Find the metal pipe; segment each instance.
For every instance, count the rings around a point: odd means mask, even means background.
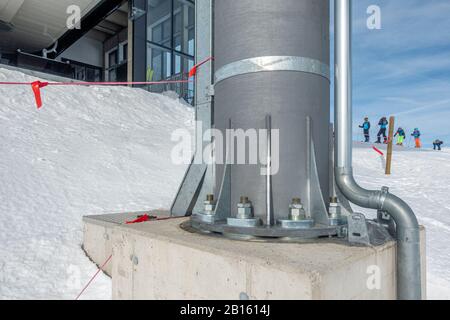
[[[335,177],[337,186],[346,198],[355,204],[362,207],[386,211],[396,221],[397,243],[397,298],[401,300],[422,300],[421,285],[420,248],[420,233],[418,221],[412,209],[401,199],[389,193],[387,187],[380,191],[367,190],[359,186],[353,177],[352,158],[352,83],[351,50],[351,0],[335,0],[335,129],[335,159]]]

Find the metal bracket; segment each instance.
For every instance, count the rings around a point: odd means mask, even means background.
[[[231,217],[231,155],[230,144],[229,146],[230,141],[229,136],[227,140],[226,153],[225,157],[226,161],[224,168],[223,177],[217,204],[215,212],[215,217],[216,221],[222,220]],[[231,119],[229,119],[229,124],[228,126],[230,130],[232,126]]]
[[[370,245],[370,241],[366,219],[364,215],[359,213],[352,213],[348,218],[348,239],[350,243],[361,244],[369,246]]]
[[[213,97],[215,94],[215,90],[214,85],[210,84],[212,85],[208,85],[206,89],[206,96],[209,97]]]
[[[185,174],[185,175],[177,193],[177,195],[172,204],[170,211],[172,216],[184,216],[190,214],[194,208],[196,202],[204,179],[207,167],[205,164],[194,164],[194,158],[193,158],[189,167]]]
[[[312,219],[317,223],[324,225],[329,225],[328,212],[325,203],[320,185],[319,177],[317,167],[316,159],[314,142],[312,134],[312,121],[310,117],[306,117],[307,143],[307,194],[306,211],[310,213]]]

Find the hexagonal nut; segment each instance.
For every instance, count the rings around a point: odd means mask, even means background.
[[[303,205],[301,204],[290,204],[289,208],[292,209],[303,209]]]
[[[251,218],[252,216],[252,211],[251,207],[238,207],[238,212],[237,217],[242,219]]]
[[[301,220],[306,218],[306,214],[303,208],[291,208],[290,213],[290,219],[293,220]]]
[[[215,205],[213,204],[205,204],[204,210],[208,212],[213,212],[215,209]]]
[[[340,206],[336,204],[330,204],[329,210],[329,214],[333,217],[337,217],[341,216],[342,210]]]
[[[238,203],[238,208],[250,208],[252,207],[251,203]]]
[[[247,215],[251,214],[251,209],[250,207],[247,207],[243,208],[238,208],[238,214],[243,215]]]

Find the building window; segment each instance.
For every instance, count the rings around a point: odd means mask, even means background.
[[[122,50],[123,54],[122,52],[122,57],[123,57],[122,61],[127,61],[128,59],[128,43],[127,43],[123,45]]]
[[[76,61],[67,59],[62,57],[61,61],[71,65],[72,71],[72,78],[81,81],[98,82],[103,80],[102,75],[102,68],[95,66]]]
[[[147,0],[147,64],[146,81],[174,80],[187,80],[189,71],[194,65],[195,43],[195,8],[194,1],[186,0]],[[158,85],[152,85],[147,88],[153,92],[161,92],[169,90],[176,91],[182,97],[186,99],[189,103],[193,103],[194,93],[194,83],[184,84]]]
[[[149,41],[155,44],[163,46],[167,48],[171,48],[171,44],[172,20],[172,0],[148,0],[148,5],[147,24],[148,28],[147,33],[148,41]]]
[[[117,81],[117,75],[118,55],[118,51],[119,50],[115,49],[114,50],[108,53],[108,57],[107,70],[108,81]]]
[[[195,9],[194,4],[187,1],[175,0],[174,3],[174,49],[180,52],[193,56],[194,54],[194,46],[195,24]]]
[[[118,45],[113,49],[107,53],[108,60],[107,67],[107,73],[109,81],[113,81],[126,82],[127,80],[127,68],[128,50],[128,46],[127,41]]]
[[[108,56],[110,57],[108,59],[109,63],[109,67],[111,68],[117,65],[118,63],[118,50],[116,49],[111,52],[110,52]]]
[[[170,79],[172,75],[171,60],[172,62],[172,54],[170,50],[163,49],[150,44],[148,44],[147,53],[148,53],[147,60],[148,64],[147,81],[157,81]]]

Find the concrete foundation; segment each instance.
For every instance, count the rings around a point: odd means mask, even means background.
[[[113,299],[239,299],[245,297],[255,299],[396,299],[395,258],[396,247],[394,241],[378,248],[354,247],[329,242],[311,243],[287,243],[245,242],[191,233],[181,229],[180,225],[186,218],[161,221],[154,221],[140,224],[115,226],[112,231],[113,261],[112,259]],[[425,268],[423,268],[423,285],[425,293]]]
[[[255,299],[337,299],[341,300],[354,299],[380,299],[387,300],[396,299],[396,279],[395,264],[396,246],[394,241],[376,248],[354,247],[323,240],[317,243],[288,243],[248,242],[204,235],[183,230],[179,225],[188,219],[183,218],[126,225],[125,221],[133,220],[143,212],[84,217],[84,248],[89,257],[99,266],[113,253],[113,259],[103,270],[112,277],[113,299],[240,299],[244,298]],[[421,230],[423,298],[426,298],[425,245],[425,231]],[[167,216],[167,212],[153,212],[149,214],[161,217]]]

